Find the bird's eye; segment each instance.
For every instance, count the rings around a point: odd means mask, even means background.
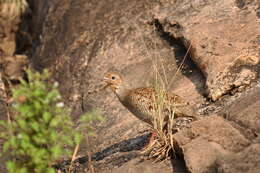
[[[115,76],[110,77],[113,79],[111,80],[115,80]]]

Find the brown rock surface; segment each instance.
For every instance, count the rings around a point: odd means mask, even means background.
[[[242,97],[234,102],[230,105],[226,106],[221,112],[228,120],[233,121],[243,127],[249,130],[252,130],[257,133],[260,133],[260,87],[258,84],[256,87],[251,90],[246,94]]]
[[[258,173],[260,169],[260,157],[259,159],[260,151],[260,147],[259,143],[257,144],[253,144],[246,148],[242,151],[238,153],[232,155],[224,156],[226,157],[223,156],[219,158],[218,163],[219,167],[217,168],[217,172],[221,172],[230,173],[239,172]]]
[[[72,116],[76,119],[82,114],[96,107],[100,108],[107,119],[105,123],[96,125],[96,137],[92,137],[88,145],[82,144],[78,161],[80,169],[76,172],[84,172],[86,165],[86,151],[91,151],[93,155],[92,160],[97,172],[146,172],[171,172],[180,173],[186,171],[185,166],[189,172],[257,172],[259,160],[259,83],[259,43],[259,6],[258,1],[234,1],[230,0],[192,1],[178,1],[103,0],[95,1],[75,0],[37,1],[31,1],[33,13],[33,34],[38,37],[35,41],[36,45],[31,59],[36,69],[49,68],[54,76],[60,83],[60,87],[64,100],[73,110]],[[170,90],[192,102],[203,116],[215,112],[219,112],[191,124],[188,128],[174,135],[182,152],[183,158],[176,159],[168,160],[164,163],[153,163],[142,159],[138,152],[143,146],[147,137],[146,131],[147,126],[139,121],[120,104],[111,91],[92,92],[100,89],[102,75],[112,68],[123,72],[134,87],[154,85],[156,69],[168,80]],[[214,103],[206,101],[204,85],[205,81],[205,76],[210,98],[214,100],[225,94],[231,92],[233,96],[227,95]],[[189,41],[192,45],[191,57],[186,57],[183,64],[183,59],[189,46]],[[241,86],[249,84],[255,77],[256,81],[246,92]]]
[[[155,19],[161,23],[164,30],[177,39],[180,39],[187,48],[192,43],[192,58],[207,78],[206,85],[208,90],[209,98],[215,101],[234,88],[242,86],[246,86],[259,75],[260,51],[260,41],[259,43],[260,34],[259,25],[260,27],[259,14],[259,1],[255,0],[250,1],[240,0],[236,1],[232,0],[192,1],[185,0],[183,1],[177,1],[174,6],[165,3],[155,11]]]
[[[157,172],[161,172],[163,169],[163,172],[167,173],[178,172],[183,172],[186,170],[180,170],[180,168],[175,168],[176,165],[173,164],[173,165],[165,163],[162,162],[157,164],[153,164],[151,160],[141,161],[140,163],[140,159],[133,159],[121,167],[117,168],[112,172],[115,173],[123,173],[121,172],[130,173],[144,173]],[[179,162],[175,164],[183,164]]]
[[[192,123],[190,128],[184,130],[176,134],[175,138],[179,145],[183,153],[185,162],[187,167],[190,172],[198,173],[203,172],[214,172],[218,166],[216,161],[227,155],[231,155],[239,152],[250,145],[250,141],[245,138],[240,132],[229,124],[229,122],[220,117],[216,115],[212,115],[202,120]],[[235,164],[234,162],[229,164]]]
[[[16,37],[19,26],[21,22],[21,18],[23,13],[26,11],[27,7],[26,1],[25,3],[21,3],[19,7],[17,6],[16,2],[12,1],[1,1],[0,4],[0,58],[2,58],[2,56],[11,56],[15,53],[16,49]]]

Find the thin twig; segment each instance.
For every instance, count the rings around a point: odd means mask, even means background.
[[[72,168],[73,163],[76,158],[78,150],[79,150],[79,145],[81,144],[77,144],[74,150],[71,160],[69,168],[69,171],[68,172],[70,173]]]
[[[168,86],[169,87],[170,87],[173,81],[173,80],[176,76],[182,67],[184,63],[184,62],[186,59],[192,46],[190,45],[192,45],[190,42],[190,44],[183,59],[175,74],[170,82]],[[170,88],[166,88],[168,89]]]
[[[88,161],[88,165],[87,165],[91,173],[95,173],[94,167],[92,163],[92,158],[91,160],[92,155],[90,151],[87,151]],[[86,145],[89,146],[89,137],[87,134],[85,140],[86,138]]]
[[[3,91],[3,97],[5,101],[5,106],[7,118],[8,124],[9,124],[11,128],[10,129],[10,133],[12,134],[11,118],[9,105],[8,90],[7,88],[9,87],[5,85],[8,85],[6,84],[5,84],[4,80],[6,80],[6,81],[10,87],[11,85],[10,81],[6,78],[4,76],[1,70],[0,75],[0,80],[1,80],[0,82],[2,83],[0,87]]]

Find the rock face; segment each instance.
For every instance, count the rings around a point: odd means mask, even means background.
[[[6,95],[5,91],[4,91],[7,86],[4,85],[4,80],[17,80],[21,77],[23,77],[23,70],[28,64],[27,55],[21,55],[17,54],[20,48],[16,44],[19,27],[21,23],[22,14],[23,15],[27,8],[27,3],[22,0],[20,6],[17,5],[17,2],[11,1],[13,2],[1,1],[0,4],[0,74],[0,91],[1,95],[0,96],[0,100],[6,99],[4,95]]]
[[[155,18],[163,24],[164,31],[168,33],[177,39],[181,39],[187,48],[191,43],[192,47],[192,58],[207,78],[206,84],[208,91],[208,97],[215,101],[216,100],[234,88],[248,85],[252,80],[256,79],[259,72],[259,66],[260,61],[259,57],[260,47],[259,37],[260,33],[259,26],[259,1],[229,0],[224,0],[216,1],[212,0],[208,2],[200,1],[194,1],[192,2],[183,0],[185,1],[177,1],[174,6],[167,5],[167,3],[158,9],[155,14]]]
[[[182,96],[193,103],[201,113],[210,116],[191,124],[190,127],[174,135],[183,154],[183,160],[189,172],[257,172],[259,168],[259,118],[260,114],[259,105],[259,42],[260,35],[259,24],[259,1],[227,0],[196,1],[180,0],[175,1],[121,0],[76,0],[60,0],[43,2],[38,0],[32,2],[34,17],[33,33],[40,35],[31,61],[37,69],[49,68],[60,83],[60,89],[63,94],[65,102],[73,108],[73,116],[76,120],[79,115],[96,107],[100,108],[107,119],[105,124],[97,125],[96,132],[99,136],[91,140],[90,145],[82,145],[80,154],[84,156],[87,149],[94,153],[100,151],[93,158],[96,170],[100,172],[120,172],[124,168],[130,172],[134,172],[139,169],[151,172],[168,172],[173,169],[177,172],[184,172],[184,164],[176,164],[170,168],[171,162],[165,164],[147,163],[152,166],[146,168],[147,162],[143,162],[135,150],[139,150],[147,137],[141,136],[147,127],[128,112],[118,101],[111,91],[92,92],[100,88],[103,74],[110,69],[116,69],[123,72],[134,87],[153,85],[158,70],[169,87],[167,88]],[[205,97],[218,101],[214,103],[207,102]],[[210,115],[212,107],[216,114]],[[245,90],[245,86],[250,86],[253,88]],[[230,92],[235,96],[227,96]],[[207,93],[204,87],[206,83]],[[139,166],[136,162],[141,162]]]

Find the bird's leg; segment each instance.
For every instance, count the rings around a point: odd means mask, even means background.
[[[146,145],[144,146],[147,147],[153,144],[155,140],[155,138],[157,135],[158,134],[154,131],[152,131],[152,133]]]
[[[146,154],[150,152],[151,152],[152,149],[155,142],[155,138],[157,135],[156,131],[153,130],[151,135],[147,141],[144,147],[141,151],[142,154]]]

